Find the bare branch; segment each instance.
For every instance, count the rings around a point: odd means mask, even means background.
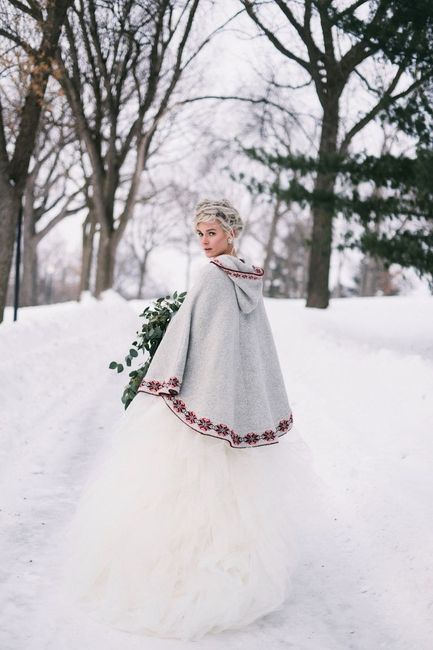
[[[39,6],[34,2],[29,2],[30,6],[25,4],[19,0],[9,0],[10,4],[11,4],[23,12],[29,15],[37,21],[41,22],[44,20],[42,12]]]
[[[266,104],[274,107],[289,115],[293,115],[293,113],[285,107],[264,97],[260,98],[243,97],[234,95],[225,96],[219,95],[203,95],[205,96],[194,97],[183,100],[177,101],[172,107],[182,105],[206,99],[227,100],[234,100],[251,103],[252,104]]]
[[[190,63],[199,53],[204,47],[216,34],[222,30],[231,22],[241,14],[243,13],[243,10],[240,10],[211,32],[208,35],[202,42],[199,46],[187,60],[183,66],[184,70]]]
[[[16,33],[10,32],[0,27],[0,35],[7,39],[11,41],[20,47],[30,56],[35,57],[38,55],[38,51],[31,46],[25,41],[21,38]]]
[[[281,42],[260,20],[253,10],[253,6],[250,0],[241,0],[242,3],[248,14],[260,28],[274,46],[286,57],[294,61],[304,68],[312,77],[313,75],[312,68],[309,62],[296,55],[285,47]]]
[[[380,50],[380,44],[373,46],[370,41],[370,36],[373,30],[382,19],[384,16],[388,7],[388,2],[385,0],[380,0],[375,14],[365,29],[362,39],[353,45],[340,60],[340,66],[341,73],[344,79],[347,80],[353,70],[363,61],[376,51]]]
[[[42,239],[59,223],[67,216],[77,211],[84,206],[81,206],[75,210],[71,211],[67,209],[68,203],[70,202],[67,202],[60,212],[35,235],[35,239],[37,243]]]
[[[48,15],[42,26],[42,38],[35,63],[31,70],[29,87],[21,112],[19,130],[15,144],[15,148],[10,167],[10,175],[15,181],[18,188],[23,191],[27,172],[35,141],[37,129],[42,108],[40,98],[44,95],[51,69],[52,59],[56,50],[62,27],[70,0],[58,0],[49,4]]]
[[[320,19],[325,49],[325,58],[328,70],[331,71],[335,63],[335,58],[334,45],[332,33],[332,24],[327,9],[327,3],[323,0],[318,0],[317,5],[318,6]]]
[[[305,42],[305,31],[304,26],[299,23],[295,18],[291,10],[282,0],[275,0],[275,2],[280,9],[292,25],[296,30],[303,41]]]
[[[392,97],[392,93],[395,89],[399,81],[405,70],[406,65],[401,65],[398,69],[392,81],[375,106],[369,111],[348,131],[341,144],[339,149],[341,153],[346,153],[350,143],[354,136],[365,127],[368,123],[372,121],[381,110],[388,104],[392,103],[402,95]],[[412,89],[417,86],[413,84],[409,87]],[[422,82],[417,81],[416,85]],[[411,91],[408,89],[405,94]]]
[[[351,15],[361,6],[369,2],[369,0],[358,0],[351,5],[350,5],[340,12],[336,14],[334,23],[339,22],[337,21],[346,15],[351,14]]]

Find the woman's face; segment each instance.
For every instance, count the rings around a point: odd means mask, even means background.
[[[196,231],[200,241],[200,244],[207,257],[212,257],[227,253],[230,254],[233,248],[233,243],[229,245],[228,241],[229,234],[222,227],[218,219],[210,222],[201,222],[197,224],[197,229]]]

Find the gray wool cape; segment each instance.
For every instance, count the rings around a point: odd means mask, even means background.
[[[184,423],[197,432],[225,440],[234,448],[249,448],[278,443],[280,437],[293,427],[293,415],[289,403],[273,337],[263,300],[263,269],[231,255],[223,254],[211,258],[189,290],[180,308],[172,317],[138,390],[163,398],[168,406]]]

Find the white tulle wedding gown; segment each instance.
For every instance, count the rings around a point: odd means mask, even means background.
[[[141,392],[135,398],[119,422],[109,450],[96,466],[83,491],[75,513],[65,532],[66,559],[62,579],[67,597],[90,615],[115,627],[141,634],[190,640],[199,638],[207,633],[243,627],[266,614],[282,608],[291,591],[298,550],[297,532],[313,492],[310,450],[294,428],[275,444],[252,449],[234,449],[224,440],[200,434],[187,426],[169,409],[162,398]]]

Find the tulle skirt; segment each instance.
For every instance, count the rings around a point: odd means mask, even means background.
[[[94,617],[118,628],[141,634],[190,640],[199,639],[205,634],[243,627],[264,615],[282,608],[290,595],[294,570],[297,565],[299,542],[296,534],[305,517],[312,473],[310,451],[294,428],[279,439],[279,443],[258,448],[236,449],[223,440],[201,434],[188,427],[172,412],[161,397],[139,392],[119,422],[109,450],[95,466],[85,485],[73,516],[64,533],[65,559],[62,568],[62,584],[67,598]]]

